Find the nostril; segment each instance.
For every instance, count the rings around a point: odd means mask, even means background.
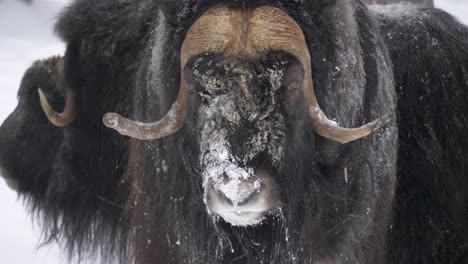
[[[219,196],[219,198],[221,201],[226,203],[230,205],[233,205],[233,201],[230,199],[223,193],[219,191],[215,193]]]
[[[254,201],[258,198],[260,192],[260,188],[250,188],[252,189],[242,190],[220,190],[216,191],[216,193],[221,201],[233,206],[242,206]]]
[[[247,204],[254,201],[258,198],[259,194],[260,191],[258,190],[259,191],[255,191],[250,194],[241,201],[239,201],[237,205],[240,206]]]

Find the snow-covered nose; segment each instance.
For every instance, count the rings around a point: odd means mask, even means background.
[[[230,224],[237,226],[244,226],[260,224],[269,213],[277,209],[280,203],[279,195],[277,185],[270,175],[261,172],[253,175],[247,178],[234,178],[227,175],[222,176],[218,181],[210,180],[206,187],[206,203],[209,213],[220,217]]]
[[[219,196],[219,199],[230,204],[235,207],[244,205],[250,202],[254,202],[261,190],[261,181],[257,179],[258,180],[247,180],[235,178],[233,179],[225,176],[223,182],[218,184],[214,186],[217,191],[213,195]]]

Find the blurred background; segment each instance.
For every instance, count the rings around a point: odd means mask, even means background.
[[[53,25],[60,10],[71,1],[67,0],[0,0],[0,123],[12,112],[16,105],[16,93],[24,72],[31,64],[35,60],[55,55],[63,54],[64,46],[53,34]],[[21,201],[17,199],[16,194],[7,187],[3,180],[0,180],[0,243],[0,263],[5,264],[64,264],[68,261],[60,252],[59,246],[55,245],[38,248],[41,233],[33,225],[33,221],[26,211]],[[435,0],[435,6],[445,10],[455,16],[461,21],[468,25],[468,0]]]

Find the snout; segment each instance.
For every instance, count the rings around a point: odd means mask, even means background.
[[[19,133],[14,133],[12,129],[8,129],[8,122],[11,122],[12,118],[10,116],[0,128],[0,181],[3,177],[8,187],[14,191],[18,191],[18,181],[14,178],[15,174],[13,170],[15,162],[15,156],[11,153],[16,153],[15,145],[10,142],[16,142],[14,134],[15,135]]]
[[[265,173],[260,173],[247,179],[239,178],[231,178],[225,175],[220,177],[219,181],[210,180],[207,187],[207,195],[206,199],[208,210],[213,214],[217,215],[222,218],[227,222],[235,226],[246,226],[260,224],[268,214],[278,208],[280,203],[278,186],[271,176]]]

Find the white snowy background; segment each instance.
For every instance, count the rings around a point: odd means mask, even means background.
[[[30,6],[23,3],[18,0],[0,0],[0,124],[13,110],[16,105],[16,94],[22,75],[34,60],[54,55],[63,54],[64,46],[52,33],[53,25],[59,11],[70,0],[37,0]],[[61,254],[58,245],[49,246],[37,249],[40,232],[33,227],[31,219],[28,215],[21,201],[17,199],[16,194],[7,187],[3,180],[0,180],[0,264],[65,264],[68,260]],[[466,24],[468,24],[468,0],[436,0],[436,6],[445,10],[457,17]]]

